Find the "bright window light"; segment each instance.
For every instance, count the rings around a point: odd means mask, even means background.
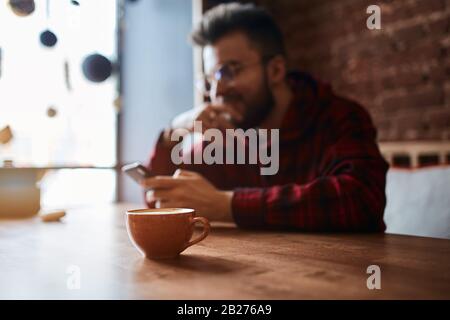
[[[79,6],[72,5],[70,1],[49,1],[49,19],[47,19],[46,0],[37,0],[35,12],[26,17],[20,17],[14,14],[6,1],[0,1],[0,46],[2,53],[0,84],[0,128],[10,125],[14,137],[9,145],[0,146],[0,161],[11,159],[16,165],[37,166],[73,165],[94,166],[114,166],[116,162],[116,110],[113,102],[117,97],[117,77],[113,75],[102,83],[93,83],[84,78],[81,68],[82,63],[87,54],[100,53],[112,61],[116,60],[116,2],[111,0],[82,1]],[[53,48],[44,47],[39,40],[40,32],[49,29],[56,34],[58,41]],[[69,77],[65,76],[65,65],[68,65]]]

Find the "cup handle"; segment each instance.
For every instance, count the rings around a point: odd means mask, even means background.
[[[206,218],[202,217],[194,217],[192,221],[191,220],[191,225],[193,225],[197,222],[201,222],[203,225],[203,230],[202,234],[195,239],[188,242],[185,246],[183,250],[201,241],[207,237],[209,233],[210,229],[210,225],[208,220]]]

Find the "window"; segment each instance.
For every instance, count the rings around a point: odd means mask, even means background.
[[[81,203],[90,197],[83,196],[83,188],[77,188],[73,183],[86,183],[79,177],[88,175],[98,191],[103,190],[97,199],[111,200],[115,186],[115,180],[117,121],[117,109],[114,102],[117,97],[117,85],[118,77],[114,74],[101,83],[91,82],[84,77],[81,66],[86,56],[97,52],[113,62],[117,59],[116,0],[79,1],[80,5],[76,6],[70,1],[54,1],[36,0],[35,12],[24,18],[13,13],[7,1],[0,2],[0,46],[1,50],[0,73],[0,129],[9,126],[14,134],[10,143],[0,146],[0,167],[5,160],[12,160],[15,166],[34,167],[78,167],[83,166],[112,168],[108,170],[69,169],[50,171],[41,181],[43,196],[43,206],[51,206],[61,200],[61,195],[56,189],[62,190],[64,184],[71,185],[78,194],[72,194],[72,200],[79,195]],[[55,47],[46,47],[40,43],[40,33],[47,29],[51,30],[58,37]]]

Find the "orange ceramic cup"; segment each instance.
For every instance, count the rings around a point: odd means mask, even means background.
[[[210,229],[209,221],[203,217],[195,217],[195,210],[184,208],[165,208],[163,209],[146,209],[130,210],[126,212],[126,225],[128,234],[135,247],[148,259],[167,259],[176,257],[187,248],[201,241],[207,237]],[[203,233],[195,239],[191,240],[196,222],[201,222],[203,225]]]

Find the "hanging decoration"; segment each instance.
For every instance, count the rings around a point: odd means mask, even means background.
[[[82,64],[82,70],[85,77],[89,80],[96,83],[105,81],[111,75],[113,70],[113,66],[110,60],[104,56],[95,52],[94,54],[88,55],[84,60]]]
[[[64,74],[65,84],[68,91],[72,91],[72,88],[70,74],[70,66],[68,60],[65,60],[64,63]]]
[[[13,138],[13,134],[10,126],[8,125],[0,129],[0,144],[6,144],[10,142]]]
[[[116,113],[120,113],[122,106],[122,99],[120,95],[118,95],[113,101],[113,106]]]
[[[57,38],[55,34],[51,31],[50,30],[46,30],[42,32],[40,36],[40,40],[43,45],[47,47],[51,47],[55,46],[57,42]]]
[[[21,17],[25,17],[29,15],[35,11],[35,4],[34,0],[9,0],[9,5],[14,14]]]
[[[51,47],[55,46],[58,40],[56,34],[52,32],[48,27],[46,31],[45,29],[40,35],[40,40],[41,44],[47,47]],[[49,24],[50,18],[50,0],[46,0],[46,11],[47,25]]]
[[[47,112],[47,116],[50,118],[52,118],[56,116],[57,114],[57,109],[55,107],[51,106],[49,108],[48,106]]]

